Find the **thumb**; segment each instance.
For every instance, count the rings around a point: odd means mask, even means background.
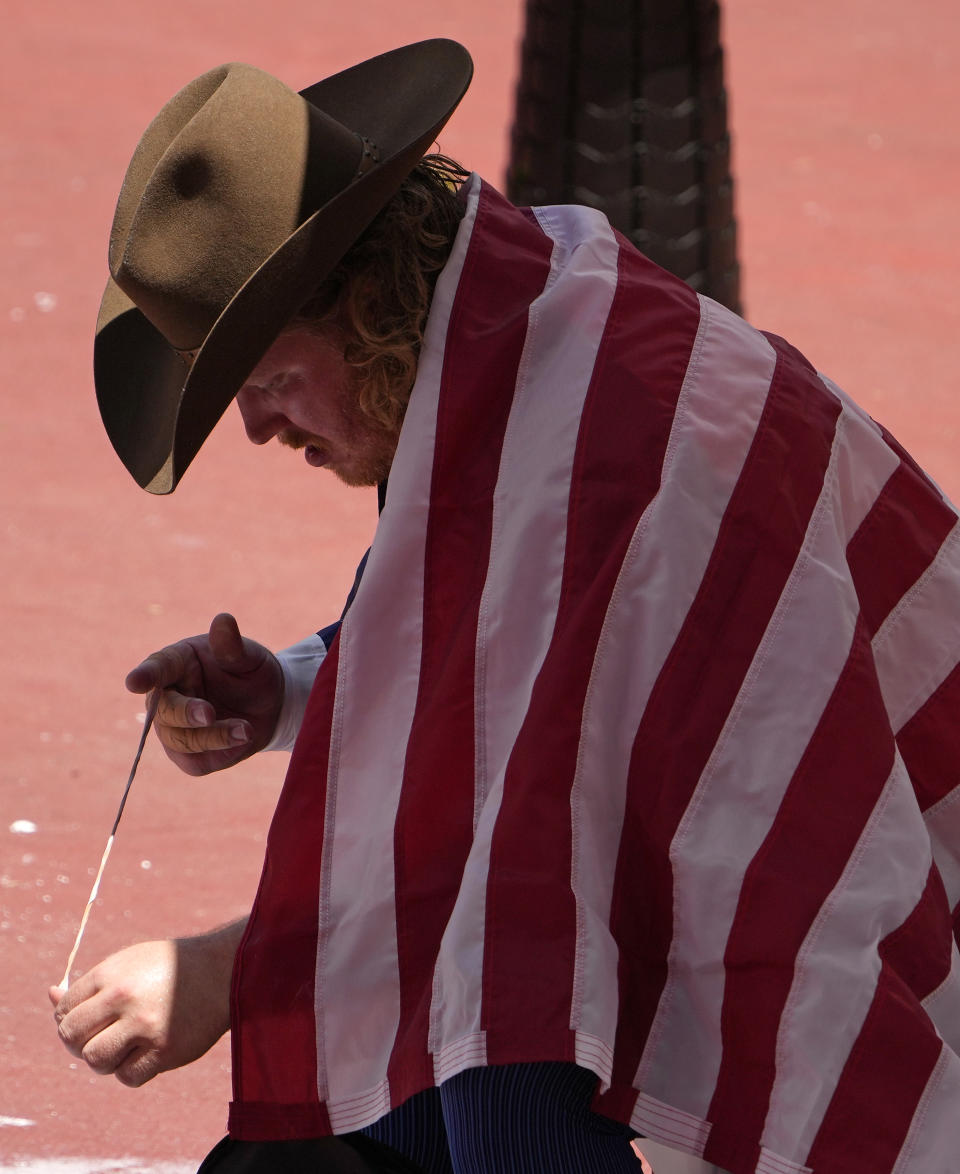
[[[57,986],[51,986],[48,991],[48,996],[54,1009],[58,1006],[64,995],[66,993],[64,988]]]
[[[237,622],[234,616],[228,613],[220,613],[212,620],[209,631],[209,642],[210,648],[218,664],[227,671],[237,673],[247,672],[256,667],[257,657],[242,636]]]

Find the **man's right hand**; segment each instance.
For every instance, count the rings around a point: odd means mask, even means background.
[[[153,653],[127,675],[126,688],[133,693],[146,693],[158,688],[160,693],[154,726],[168,757],[189,775],[201,775],[229,767],[263,748],[271,739],[283,702],[283,673],[277,658],[265,647],[241,636],[235,617],[225,613],[215,616],[207,634],[186,638]]]

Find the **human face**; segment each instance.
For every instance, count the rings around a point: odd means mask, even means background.
[[[255,444],[264,444],[275,437],[283,444],[303,452],[307,463],[316,468],[328,468],[348,485],[373,485],[386,478],[396,449],[398,431],[375,422],[361,412],[356,392],[358,373],[346,363],[336,331],[317,332],[297,327],[281,333],[236,396],[248,438]]]

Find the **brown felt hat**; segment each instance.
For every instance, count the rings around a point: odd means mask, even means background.
[[[98,318],[94,362],[99,409],[112,444],[137,483],[152,493],[170,493],[237,392],[289,320],[317,288],[425,154],[470,84],[473,63],[458,43],[437,38],[380,55],[297,93],[270,75],[247,64],[222,65],[191,82],[165,106],[141,139],[125,176],[110,236],[109,279]]]

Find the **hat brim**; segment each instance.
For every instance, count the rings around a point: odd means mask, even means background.
[[[473,73],[469,53],[456,42],[438,39],[403,47],[362,63],[301,91],[301,96],[377,144],[380,161],[302,223],[248,279],[221,313],[190,366],[110,278],[100,307],[94,354],[94,370],[99,408],[107,433],[120,459],[140,486],[156,495],[172,492],[212,429],[289,320],[328,275],[424,155],[466,91]]]

